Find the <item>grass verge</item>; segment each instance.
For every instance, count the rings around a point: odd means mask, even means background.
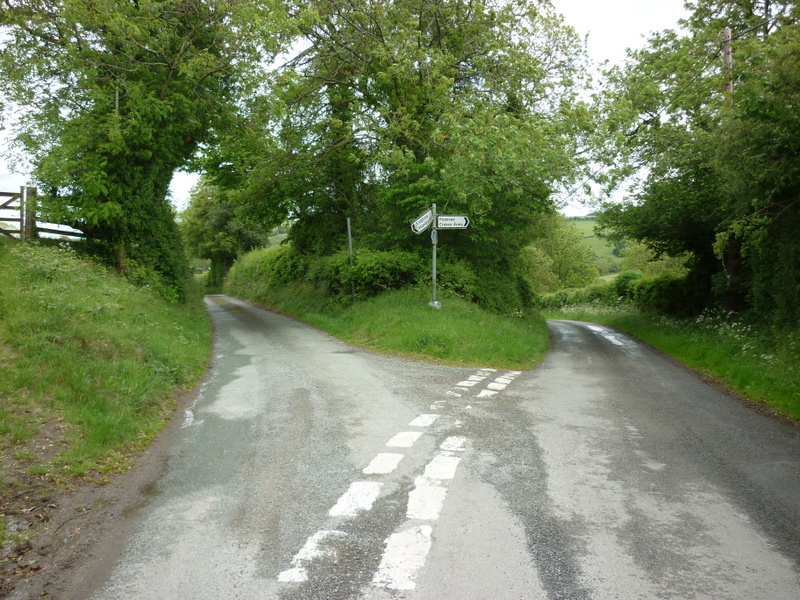
[[[744,322],[729,319],[725,313],[707,313],[695,318],[683,320],[645,313],[633,308],[584,305],[569,308],[562,312],[546,314],[547,318],[589,321],[614,326],[644,341],[702,373],[713,376],[736,392],[795,420],[800,420],[800,331],[775,331]]]
[[[297,284],[278,290],[252,285],[246,289],[227,287],[227,293],[279,310],[311,324],[339,338],[377,351],[435,360],[448,364],[518,369],[531,368],[543,358],[549,343],[549,334],[544,320],[539,316],[506,317],[481,310],[474,304],[446,292],[440,295],[441,310],[428,307],[429,291],[415,288],[388,292],[365,301],[344,305],[334,303],[306,284]]]
[[[57,485],[76,477],[100,480],[131,465],[131,455],[147,444],[164,425],[174,409],[177,391],[191,388],[204,372],[210,350],[211,328],[199,293],[187,305],[172,305],[147,289],[137,288],[99,266],[77,257],[66,246],[54,247],[5,240],[0,245],[0,489],[0,522],[6,519],[14,498],[32,485]],[[9,531],[1,527],[0,541],[4,541]]]

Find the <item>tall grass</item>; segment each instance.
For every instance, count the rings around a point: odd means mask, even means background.
[[[715,377],[736,392],[794,419],[800,419],[800,328],[791,331],[784,329],[776,330],[770,327],[735,319],[725,312],[707,312],[697,317],[686,319],[679,319],[648,313],[624,304],[611,307],[598,304],[588,304],[569,307],[560,312],[547,313],[548,318],[562,318],[595,322],[614,326],[639,338],[701,372]]]
[[[7,241],[0,244],[0,446],[0,451],[15,456],[29,473],[60,479],[76,476],[97,476],[123,467],[129,454],[152,438],[163,425],[174,403],[174,391],[191,386],[203,372],[210,349],[210,326],[199,294],[185,305],[170,304],[147,289],[137,288],[99,266],[78,258],[66,246],[51,247]]]

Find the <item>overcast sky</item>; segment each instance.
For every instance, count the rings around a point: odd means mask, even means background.
[[[565,16],[567,23],[573,26],[582,37],[588,33],[588,51],[593,60],[598,63],[608,60],[614,64],[623,60],[626,48],[639,48],[643,43],[643,36],[655,31],[676,27],[678,19],[684,17],[683,0],[552,0],[557,10]],[[179,208],[184,208],[189,190],[196,180],[194,175],[177,174],[172,186],[173,196]],[[24,174],[11,174],[0,156],[0,191],[16,191],[29,181]]]

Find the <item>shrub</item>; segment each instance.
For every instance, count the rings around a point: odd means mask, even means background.
[[[423,270],[423,266],[418,256],[412,253],[397,250],[393,251],[362,251],[357,253],[355,257],[355,264],[342,270],[342,288],[339,293],[349,294],[353,288],[357,298],[366,298],[375,296],[385,291],[400,289],[418,284]]]
[[[513,272],[501,273],[494,271],[484,270],[477,275],[474,300],[482,309],[501,314],[515,314],[521,311],[527,311],[539,305],[538,297],[535,293],[529,280],[521,274]]]
[[[279,246],[258,249],[247,253],[240,257],[229,270],[226,281],[226,286],[234,293],[241,291],[265,288],[274,289],[282,286],[293,273],[302,274],[307,268],[302,259],[288,246]]]
[[[438,285],[441,289],[451,291],[467,301],[475,301],[478,294],[479,286],[479,279],[474,269],[467,261],[458,259],[452,260],[448,259],[438,265],[437,281]]]
[[[590,304],[599,305],[611,305],[615,303],[617,298],[616,294],[611,285],[604,283],[599,283],[588,287],[576,289],[560,290],[552,294],[545,295],[541,298],[540,305],[543,310],[559,310],[570,306],[574,306]]]
[[[633,297],[635,305],[642,309],[677,316],[689,316],[698,314],[702,310],[704,303],[703,299],[698,297],[696,291],[689,281],[684,278],[670,275],[663,275],[652,279],[640,279],[634,283]]]
[[[634,296],[634,286],[636,282],[642,279],[643,275],[641,271],[635,270],[628,270],[619,274],[612,283],[611,287],[618,298],[623,298],[628,300],[632,300]]]
[[[345,291],[345,282],[348,276],[344,273],[350,268],[349,259],[349,254],[346,252],[341,252],[333,255],[317,258],[310,263],[308,271],[307,278],[310,282],[330,295],[336,296],[340,296],[344,294],[352,294],[352,289]]]

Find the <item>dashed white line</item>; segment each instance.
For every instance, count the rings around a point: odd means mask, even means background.
[[[379,482],[368,482],[360,481],[351,483],[349,488],[340,498],[336,504],[329,511],[329,516],[356,516],[359,512],[366,511],[371,509],[380,492],[381,487],[383,484]]]
[[[386,443],[386,446],[391,447],[397,447],[410,448],[422,434],[422,432],[401,432],[397,434]]]
[[[475,386],[480,381],[474,381],[466,380],[460,382],[456,384],[457,386],[462,387],[469,388]]]
[[[446,439],[440,446],[441,450],[453,452],[459,452],[464,450],[466,446],[466,438],[459,436],[451,436]]]
[[[420,415],[409,423],[410,426],[419,427],[428,427],[434,423],[438,419],[440,415],[436,414],[423,414]]]
[[[325,548],[321,545],[330,538],[334,538],[338,539],[349,536],[344,532],[336,530],[323,530],[316,533],[308,539],[303,547],[295,556],[291,563],[292,567],[278,574],[278,581],[285,583],[300,583],[308,580],[308,576],[305,565],[316,559],[332,555],[335,551],[329,548]]]
[[[460,461],[460,457],[441,454],[436,454],[424,470],[423,476],[429,479],[442,480],[449,480],[454,478],[456,470]]]
[[[413,590],[416,586],[414,579],[417,572],[424,564],[432,544],[432,528],[427,525],[421,525],[391,535],[388,539],[386,549],[379,567],[373,578],[374,585],[397,590]]]
[[[368,466],[364,468],[362,472],[365,474],[388,474],[394,471],[404,457],[404,454],[392,453],[380,453],[372,460]]]
[[[464,437],[450,436],[441,443],[440,449],[426,466],[422,476],[415,477],[415,488],[409,492],[406,516],[409,520],[436,521],[440,516],[447,493],[445,482],[454,478],[461,459],[456,453],[464,452],[467,441]],[[388,538],[379,568],[373,578],[373,585],[396,590],[412,590],[416,588],[415,576],[426,560],[432,544],[432,526],[419,525],[394,533]],[[291,567],[278,575],[278,581],[288,583],[308,581],[307,564],[316,559],[329,556],[336,551],[323,545],[326,540],[349,535],[338,530],[326,530],[315,533],[292,560]],[[330,517],[353,517],[370,510],[380,494],[382,483],[373,481],[358,481],[353,483],[329,511]],[[377,455],[362,471],[365,475],[385,475],[393,472],[404,458],[405,454],[385,452]],[[510,384],[520,372],[511,371],[497,377],[478,393],[479,397],[493,396]],[[386,443],[386,447],[411,448],[423,433],[419,431],[404,431],[397,434]],[[456,390],[467,391],[494,373],[495,369],[480,369],[478,374],[458,383]],[[409,422],[409,427],[428,428],[439,418],[439,414],[424,413]],[[431,404],[430,410],[439,411],[446,403],[443,399]],[[458,391],[450,390],[445,395],[456,397],[462,397]],[[455,426],[463,426],[460,421]]]
[[[600,335],[612,343],[619,346],[624,346],[625,342],[620,339],[612,330],[607,329],[603,327],[588,325],[588,329]]]
[[[433,481],[424,477],[417,477],[415,480],[415,487],[409,494],[406,518],[432,521],[438,519],[442,509],[447,493],[447,489]]]

